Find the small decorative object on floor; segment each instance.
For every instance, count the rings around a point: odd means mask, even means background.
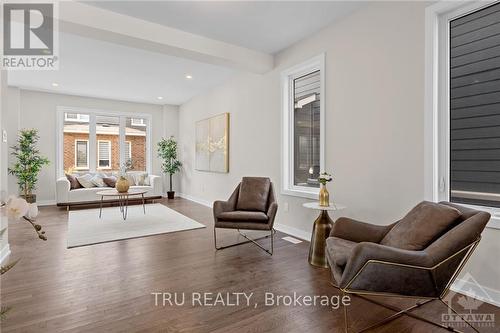
[[[326,184],[331,181],[332,181],[333,178],[332,178],[331,174],[324,172],[319,175],[318,180],[320,182],[321,186],[319,194],[319,205],[321,206],[328,207],[330,202],[329,197],[329,193],[326,187]]]
[[[177,159],[177,143],[172,136],[167,139],[163,138],[162,140],[158,142],[158,157],[162,159],[162,170],[164,173],[169,175],[169,190],[167,193],[168,199],[174,199],[175,193],[172,188],[172,176],[179,171],[183,164]]]

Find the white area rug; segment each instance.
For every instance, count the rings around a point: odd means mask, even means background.
[[[161,204],[150,204],[146,206],[146,214],[143,214],[143,205],[133,205],[128,207],[128,215],[126,220],[123,220],[119,207],[109,207],[103,208],[101,220],[99,218],[99,209],[94,209],[74,211],[69,212],[68,224],[67,245],[68,248],[126,239],[193,229],[204,228],[205,226]]]

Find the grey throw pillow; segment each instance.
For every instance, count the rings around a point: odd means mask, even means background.
[[[461,213],[455,208],[448,206],[431,202],[423,201],[416,206],[391,229],[382,240],[380,244],[397,248],[416,251],[425,249],[432,241],[438,237],[445,231],[460,217]]]

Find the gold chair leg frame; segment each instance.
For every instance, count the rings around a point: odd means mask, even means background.
[[[358,333],[369,330],[387,323],[403,315],[406,315],[452,332],[463,333],[455,328],[438,323],[409,312],[435,300],[439,300],[449,309],[457,315],[470,327],[476,332],[479,333],[477,329],[450,306],[443,299],[448,292],[452,283],[466,264],[477,245],[479,244],[480,238],[479,239],[450,256],[439,263],[432,267],[424,267],[394,263],[376,260],[369,260],[355,275],[347,284],[345,288],[341,288],[333,283],[331,284],[341,291],[343,295],[348,294],[357,296],[363,299],[396,312],[396,313],[358,331]],[[431,271],[456,256],[466,251],[468,251],[453,274],[444,290],[439,297],[423,297],[420,299],[425,299],[406,309],[401,309],[397,307],[385,304],[363,296],[363,295],[380,296],[407,298],[417,298],[419,297],[406,296],[388,293],[350,290],[349,288],[358,276],[368,264],[373,263],[390,265],[421,269]],[[344,305],[344,310],[345,332],[348,333],[348,320],[347,309]]]
[[[218,228],[214,228],[214,240],[215,248],[216,250],[220,250],[228,248],[245,244],[250,243],[254,244],[262,250],[270,255],[273,255],[274,249],[274,236],[276,232],[276,231],[273,227],[270,231],[270,234],[265,236],[254,239],[249,238],[248,236],[240,231],[240,229],[237,229],[239,234],[244,237],[247,241],[237,243],[225,246],[219,247],[217,247],[217,240],[216,229]],[[257,241],[263,239],[271,237],[271,248],[269,249],[264,248],[261,244],[257,243]]]

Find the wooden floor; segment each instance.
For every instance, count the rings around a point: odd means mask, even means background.
[[[48,242],[39,241],[26,222],[10,222],[9,239],[12,252],[11,259],[22,258],[16,267],[1,278],[1,304],[14,307],[1,325],[1,332],[221,332],[343,332],[343,311],[321,306],[310,307],[264,306],[264,293],[269,292],[282,295],[340,295],[330,284],[328,270],[312,267],[307,263],[308,243],[293,244],[282,240],[283,234],[277,233],[274,256],[270,256],[251,244],[231,248],[216,252],[213,247],[213,223],[210,209],[183,199],[175,199],[164,204],[204,224],[208,228],[107,243],[70,249],[66,249],[67,211],[54,207],[42,208],[38,221],[47,232]],[[254,292],[250,308],[244,303],[239,306],[191,306],[190,299],[193,292],[203,293]],[[354,297],[348,311],[353,329],[360,329],[393,312]],[[372,332],[442,332],[446,331],[408,317],[402,317]],[[185,306],[155,306],[154,292],[186,293]],[[415,312],[438,321],[446,310],[445,306],[437,302]],[[500,319],[500,309],[484,303],[477,312],[494,313]],[[236,240],[234,233],[222,232],[220,239],[224,244]],[[494,332],[499,330],[499,322],[496,328],[480,328],[481,332]],[[393,299],[384,299],[392,304],[407,305]]]

